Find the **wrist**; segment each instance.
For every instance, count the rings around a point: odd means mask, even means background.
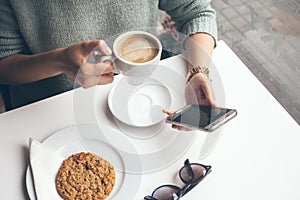
[[[188,72],[186,78],[186,82],[189,82],[192,78],[194,76],[199,73],[206,75],[209,79],[209,71],[208,67],[204,66],[198,66],[196,67],[192,67]]]
[[[64,58],[63,53],[64,55],[64,48],[60,48],[53,50],[52,53],[53,56],[52,56],[55,63],[54,68],[56,72],[57,70],[57,73],[63,73],[65,72],[64,68],[65,70]]]

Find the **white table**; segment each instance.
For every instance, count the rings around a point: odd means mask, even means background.
[[[267,199],[280,200],[284,199],[295,200],[300,199],[300,159],[299,155],[300,149],[300,127],[284,109],[253,75],[239,59],[223,41],[219,41],[213,56],[213,62],[221,77],[226,97],[226,102],[220,97],[219,105],[238,109],[238,116],[227,124],[218,132],[209,134],[199,131],[192,145],[170,165],[151,173],[143,174],[139,188],[137,188],[136,199],[141,199],[152,192],[156,187],[165,183],[180,184],[176,177],[178,171],[187,157],[192,161],[212,165],[212,171],[206,179],[181,199],[229,199],[240,200]],[[103,116],[103,123],[109,126],[115,126],[106,104],[107,98],[99,98],[107,96],[112,84],[91,89],[97,91],[95,97],[97,105],[95,110],[103,108],[102,112],[92,114],[80,109],[80,115],[85,117],[78,116],[76,104],[81,101],[79,94],[91,91],[79,89],[61,94],[47,99],[0,115],[0,127],[1,141],[0,145],[1,159],[0,199],[8,199],[12,200],[27,199],[25,183],[25,174],[28,163],[28,137],[30,136],[38,140],[42,141],[57,130],[79,123],[93,123]],[[184,73],[184,61],[177,56],[160,62],[162,65],[176,67],[175,72]],[[165,129],[172,134],[179,134],[166,125]],[[86,110],[94,109],[93,104],[86,105]],[[214,87],[219,82],[214,80]],[[184,133],[190,135],[195,133]],[[78,98],[74,98],[77,94]]]

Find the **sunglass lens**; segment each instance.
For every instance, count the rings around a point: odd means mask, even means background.
[[[179,198],[178,195],[180,192],[180,188],[175,186],[171,186],[165,185],[167,186],[163,186],[155,190],[154,195],[153,193],[153,197],[157,199],[158,200],[175,200]]]
[[[203,166],[199,165],[189,165],[191,166],[186,166],[181,169],[180,172],[180,176],[182,180],[186,183],[188,182],[191,183],[198,181],[199,179],[205,175],[206,171],[206,170]],[[192,169],[192,173],[191,171]]]

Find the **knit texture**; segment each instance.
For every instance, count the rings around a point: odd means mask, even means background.
[[[157,14],[159,9],[164,10],[179,24],[178,31],[188,35],[199,32],[205,32],[211,35],[216,39],[217,29],[214,10],[209,6],[211,0],[129,0],[37,0],[19,1],[21,0],[0,0],[0,58],[16,54],[35,54],[51,50],[62,47],[66,47],[79,42],[96,39],[102,39],[111,44],[115,35],[130,30],[149,30],[153,31],[157,25]],[[75,82],[63,74],[56,77],[50,78],[33,83],[21,85],[11,86],[11,97],[13,107],[24,105],[62,92],[72,89]]]

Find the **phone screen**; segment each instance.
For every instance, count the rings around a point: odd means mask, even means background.
[[[224,119],[225,119],[227,113],[231,112],[232,110],[233,109],[222,108],[210,106],[204,106],[196,104],[192,104],[185,107],[178,113],[175,113],[172,119],[172,121],[182,124],[186,124],[195,127],[203,128],[211,124],[217,120]]]

